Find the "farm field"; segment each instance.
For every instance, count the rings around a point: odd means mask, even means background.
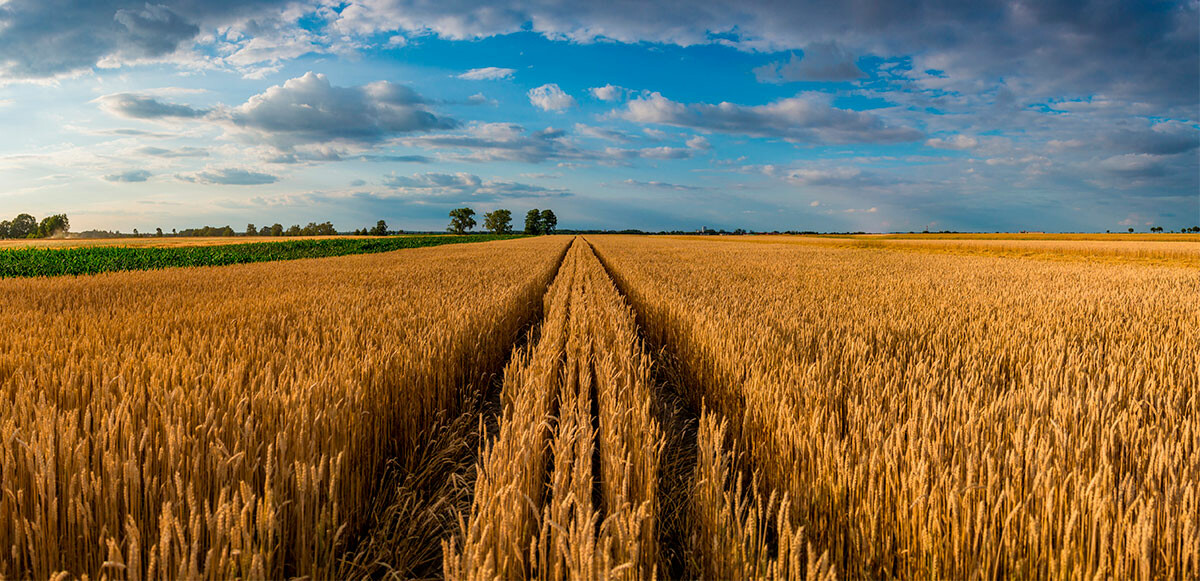
[[[177,236],[154,237],[150,236],[113,238],[51,238],[29,239],[0,239],[0,249],[19,248],[71,248],[96,246],[113,247],[146,247],[161,248],[239,244],[258,242],[279,242],[301,240],[321,240],[345,238],[344,236],[290,236],[286,237],[264,236],[205,237]],[[356,239],[390,237],[367,237],[355,236]]]
[[[917,242],[982,244],[983,249],[932,251],[808,237],[666,237],[590,235],[539,237],[286,262],[0,281],[0,397],[11,406],[0,414],[0,577],[225,578],[241,577],[523,579],[1195,578],[1200,572],[1200,283],[1188,242],[1082,240]],[[1040,244],[1038,253],[1013,254],[1010,244]]]
[[[460,236],[324,237],[290,238],[249,238],[256,241],[231,243],[225,238],[205,238],[193,243],[161,244],[148,243],[129,245],[102,245],[28,247],[0,248],[0,278],[97,274],[103,272],[156,269],[175,267],[215,266],[385,252],[403,249],[516,238],[520,235],[477,234]]]
[[[1192,234],[1156,234],[1151,236],[1101,235],[944,235],[922,235],[798,236],[765,235],[724,237],[677,236],[672,238],[741,242],[799,244],[820,246],[998,257],[1061,261],[1141,264],[1200,268],[1200,236]]]

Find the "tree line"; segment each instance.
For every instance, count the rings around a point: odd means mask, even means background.
[[[551,209],[540,210],[535,208],[528,211],[526,215],[524,233],[530,235],[553,234],[557,229],[557,217]],[[484,229],[496,234],[508,234],[513,232],[511,211],[507,209],[498,209],[484,214]],[[463,234],[471,230],[476,226],[475,211],[469,207],[462,207],[450,211],[449,216],[451,220],[447,230],[455,234]]]
[[[69,230],[69,220],[66,214],[57,214],[46,217],[39,222],[35,217],[29,214],[21,213],[12,220],[6,220],[0,221],[0,239],[35,238],[46,238],[66,234]]]

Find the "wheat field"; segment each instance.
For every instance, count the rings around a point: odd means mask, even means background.
[[[827,550],[838,574],[848,578],[1195,578],[1200,572],[1200,278],[1194,269],[1050,262],[770,244],[599,237],[594,244],[656,343],[669,346],[683,366],[694,407],[706,406],[728,422],[728,440],[744,453],[747,471],[761,476],[755,494],[787,496],[790,525],[804,528],[818,549]]]
[[[738,579],[995,578],[1179,579],[1200,577],[1200,273],[1190,265],[1078,259],[1092,244],[1035,242],[1060,258],[833,245],[789,238],[544,237],[279,263],[0,281],[0,395],[8,406],[0,415],[0,578],[164,578]],[[1118,247],[1107,252],[1137,256],[1138,249]]]
[[[476,388],[502,367],[511,344],[535,312],[567,240],[550,237],[288,263],[105,274],[92,277],[0,280],[0,396],[6,404],[0,421],[2,492],[0,507],[0,577],[46,579],[60,573],[134,579],[177,578],[329,578],[342,576],[342,555],[371,522],[372,500],[390,462],[403,467],[427,431],[469,407]]]

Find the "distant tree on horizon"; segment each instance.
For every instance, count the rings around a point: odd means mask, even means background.
[[[41,221],[38,227],[37,236],[43,238],[67,233],[69,230],[69,221],[66,214],[56,214],[45,218]]]
[[[473,217],[475,213],[474,210],[468,207],[464,207],[455,209],[449,212],[451,222],[447,230],[455,234],[463,234],[468,230],[473,229],[476,223]]]
[[[512,229],[511,224],[511,211],[504,209],[498,209],[485,214],[484,228],[496,234],[504,234],[511,233]]]
[[[541,214],[539,209],[535,208],[527,212],[525,220],[525,233],[531,235],[537,235],[541,234]]]
[[[549,209],[541,210],[540,217],[540,232],[543,234],[551,234],[555,233],[557,226],[557,218],[553,211]]]
[[[35,217],[29,214],[23,213],[17,216],[9,225],[9,238],[28,238],[36,234],[38,223]]]
[[[249,223],[246,228],[245,235],[248,236],[256,236],[258,233],[258,229],[253,223]]]
[[[388,235],[388,227],[385,220],[380,219],[375,226],[369,232],[364,229],[364,234],[369,234],[375,236],[384,236]]]

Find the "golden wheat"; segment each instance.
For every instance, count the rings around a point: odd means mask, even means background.
[[[697,239],[598,236],[586,241],[552,237],[284,263],[0,282],[0,396],[10,406],[0,416],[0,578],[148,578],[406,577],[441,573],[452,579],[836,578],[1195,578],[1200,574],[1200,278],[1195,268],[1146,266],[1162,258],[1162,247],[1105,249],[1092,242],[938,241],[775,243],[795,238]],[[1070,261],[1011,259],[1035,247]],[[1107,253],[1123,264],[1098,264],[1069,258]],[[500,368],[499,404],[483,402]],[[500,422],[484,435],[496,406]]]
[[[596,236],[596,249],[640,314],[649,336],[672,351],[687,373],[694,407],[705,405],[729,423],[730,438],[747,457],[746,471],[761,473],[761,498],[775,491],[789,499],[791,525],[805,530],[818,550],[827,550],[838,572],[849,577],[920,577],[1193,578],[1200,575],[1200,278],[1194,269],[1034,261],[790,245]]]
[[[106,274],[92,277],[0,280],[0,396],[6,404],[0,419],[0,578],[50,578],[59,573],[133,579],[334,576],[351,541],[364,531],[371,502],[388,462],[404,461],[428,428],[466,408],[506,358],[512,342],[533,314],[566,241],[550,237],[285,263]]]
[[[503,389],[505,406],[498,436],[482,451],[473,507],[463,526],[462,538],[447,542],[445,572],[449,578],[474,579],[654,579],[657,564],[655,520],[660,436],[650,410],[652,383],[649,357],[642,351],[633,315],[586,243],[577,239],[546,296],[546,317],[536,342],[518,354],[506,370]]]
[[[791,244],[845,248],[904,251],[1062,261],[1136,264],[1200,268],[1200,236],[1189,234],[1157,234],[1152,236],[1120,235],[1048,235],[1021,237],[1017,235],[931,235],[915,237],[899,235],[827,236],[789,236],[767,235],[724,237],[673,236],[677,239],[745,243]]]

